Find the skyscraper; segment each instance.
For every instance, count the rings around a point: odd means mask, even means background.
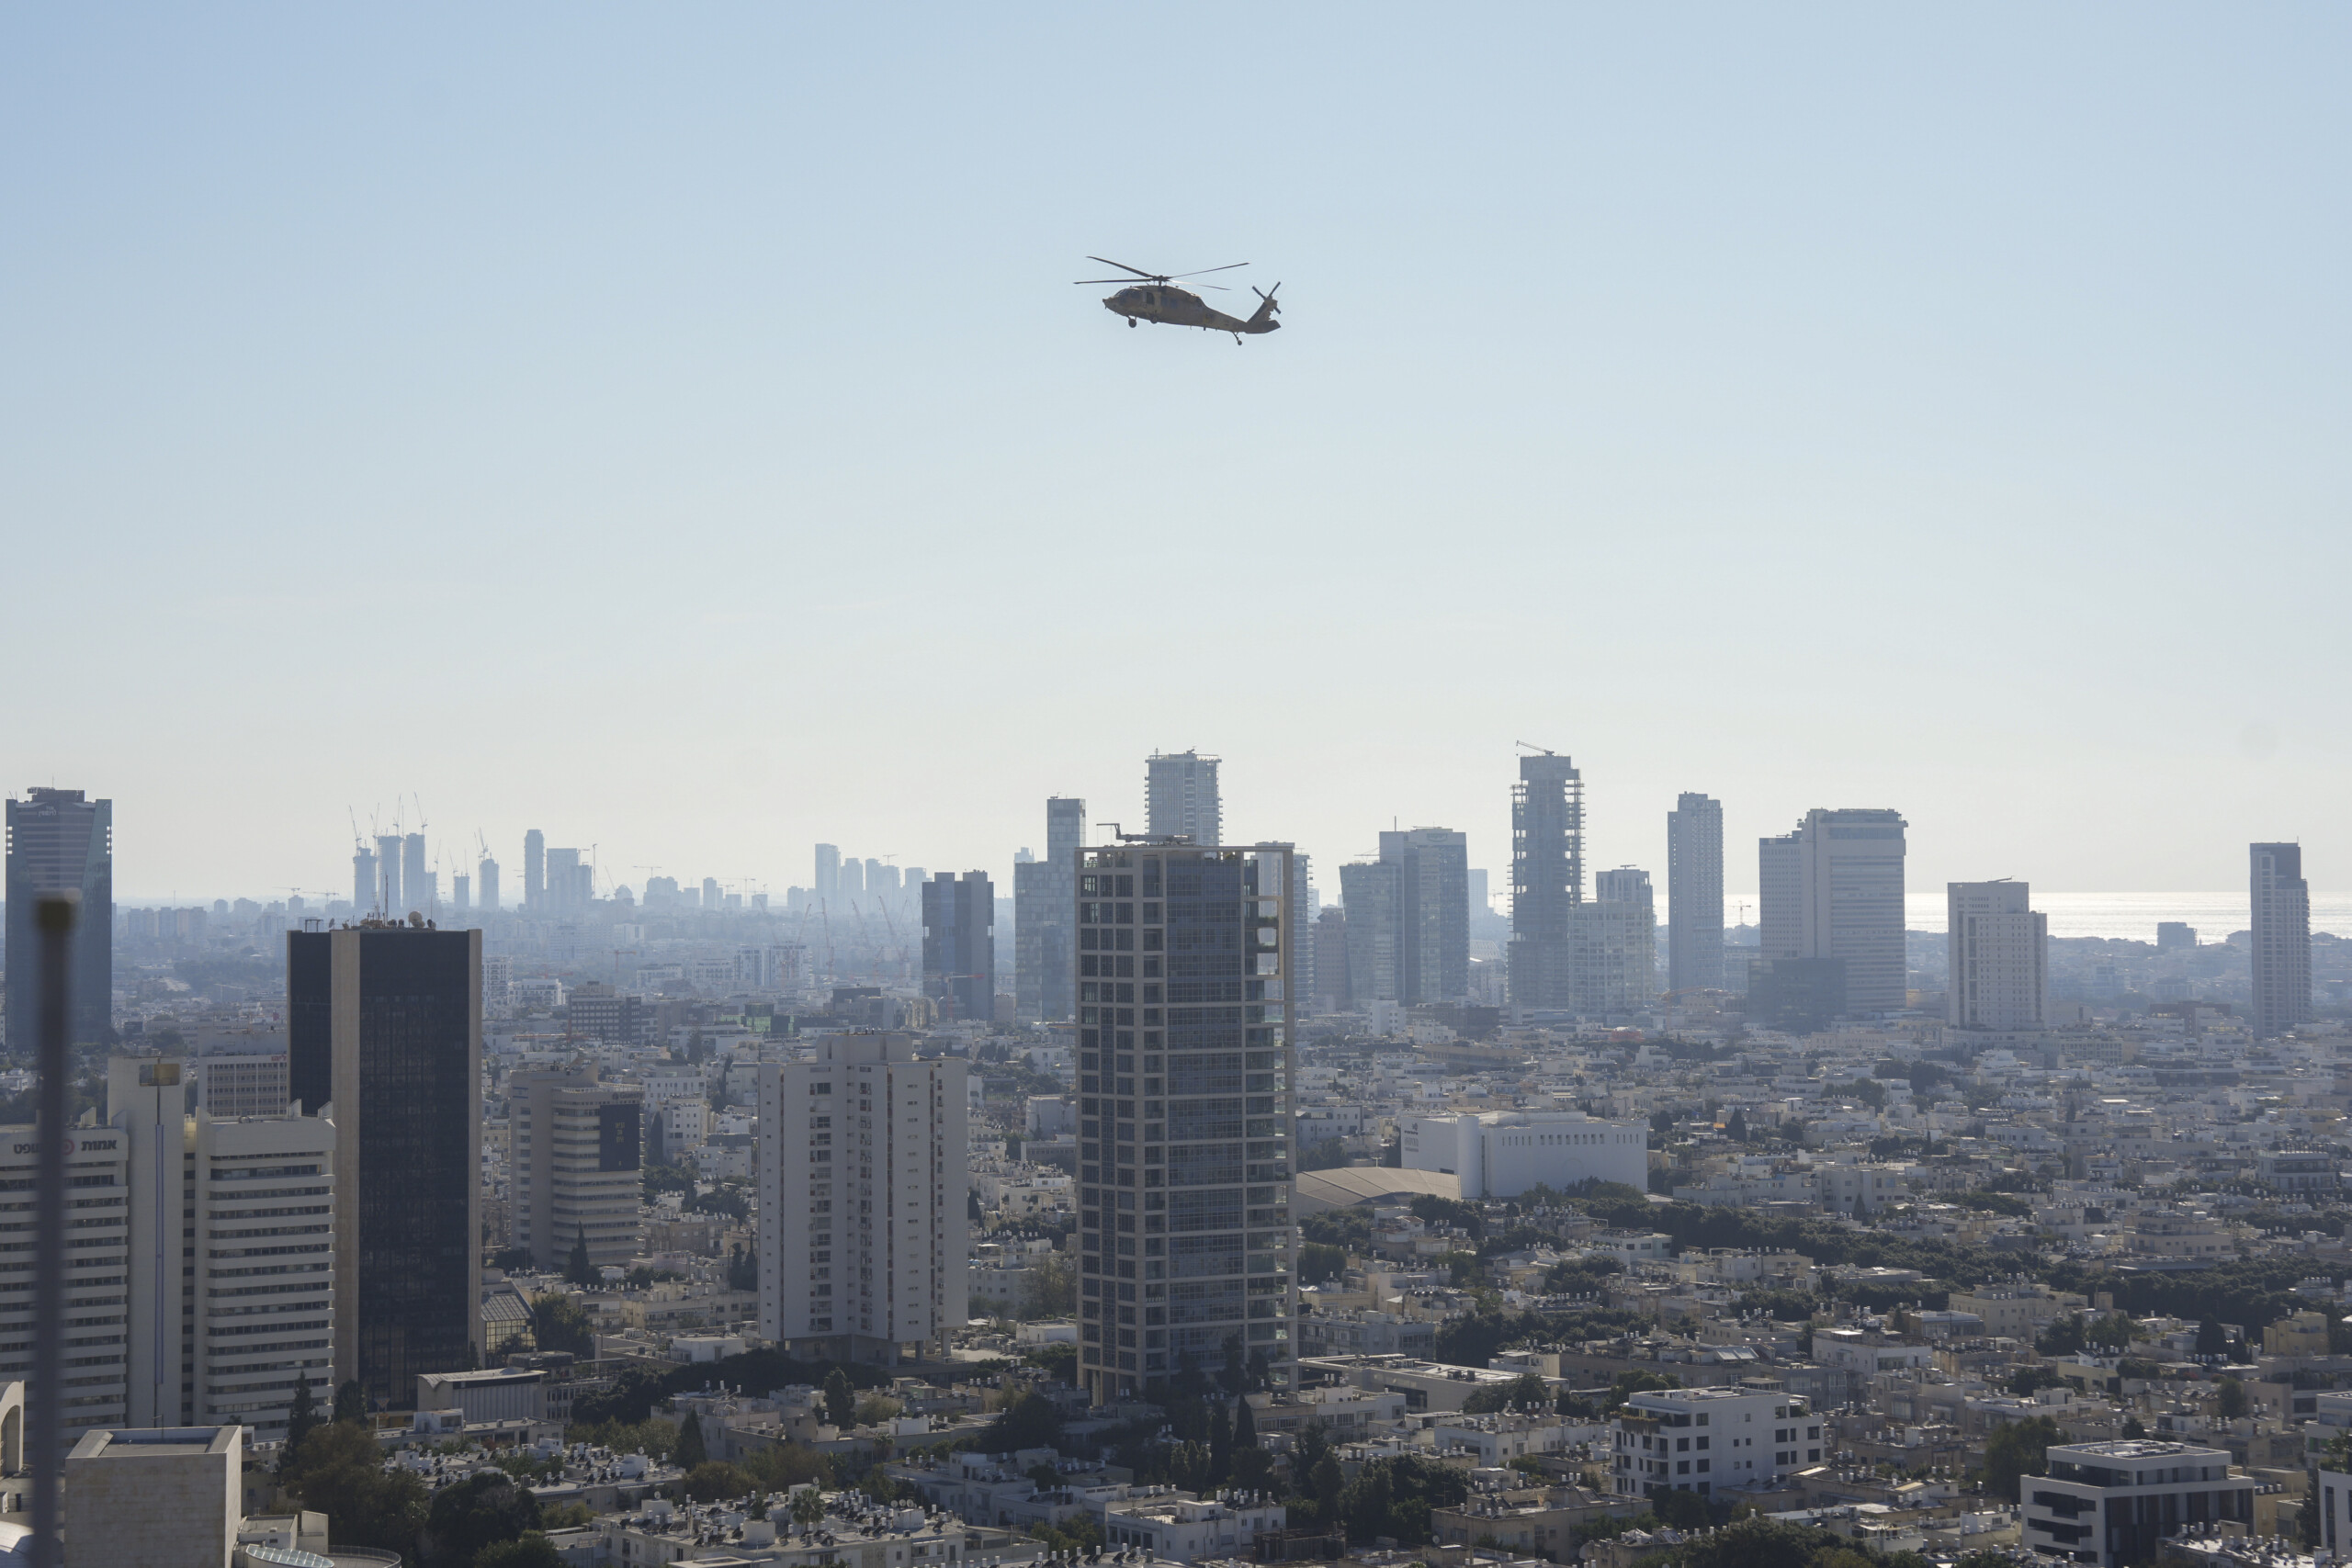
[[[370,1400],[391,1409],[413,1405],[418,1373],[458,1370],[479,1349],[481,1001],[481,932],[382,922],[336,931],[288,932],[288,1035],[292,1097],[306,1109],[333,1103],[336,1126],[334,1361],[341,1376],[359,1379]]]
[[[1080,1378],[1095,1404],[1148,1388],[1184,1367],[1261,1371],[1267,1387],[1292,1388],[1296,1302],[1289,1134],[1293,1118],[1292,987],[1282,890],[1293,887],[1290,844],[1201,848],[1186,840],[1146,840],[1083,851],[1079,886],[1079,1104]]]
[[[1380,859],[1397,867],[1395,908],[1397,1000],[1409,1006],[1464,1000],[1468,994],[1468,873],[1465,834],[1440,828],[1380,832]]]
[[[1347,1011],[1354,1010],[1346,917],[1343,906],[1334,905],[1319,910],[1315,926],[1315,968],[1318,1011]]]
[[[1347,944],[1347,967],[1353,1007],[1361,1011],[1369,1002],[1400,1000],[1400,887],[1402,868],[1393,861],[1346,863],[1340,869]]]
[[[1759,840],[1761,958],[1835,961],[1842,967],[1844,1010],[1854,1013],[1892,1012],[1905,1006],[1907,978],[1904,916],[1905,821],[1897,811],[1883,809],[1814,809],[1790,835]]]
[[[1581,777],[1567,757],[1547,752],[1520,758],[1520,781],[1513,793],[1512,935],[1508,951],[1509,987],[1512,1003],[1530,1008],[1562,1009],[1575,1006],[1575,984],[1570,952],[1571,912],[1583,902]]]
[[[1014,940],[1016,1016],[1024,1021],[1069,1021],[1075,1004],[1073,975],[1076,857],[1084,839],[1085,802],[1074,797],[1050,797],[1046,803],[1046,857],[1014,866]]]
[[[478,863],[478,881],[479,907],[485,911],[495,911],[501,908],[500,869],[497,861],[485,854]]]
[[[814,850],[814,874],[813,892],[818,898],[829,900],[838,897],[842,859],[838,846],[827,843],[818,843]]]
[[[956,1056],[916,1059],[909,1035],[862,1032],[819,1037],[812,1059],[759,1066],[758,1151],[760,1332],[788,1354],[897,1364],[902,1357],[944,1352],[948,1331],[966,1325],[968,1251],[967,1061]]]
[[[1653,890],[1646,871],[1624,866],[1595,874],[1595,897],[1570,911],[1570,942],[1573,1005],[1579,1013],[1598,1017],[1634,1013],[1650,1006],[1656,998],[1656,923]]]
[[[362,847],[356,851],[353,860],[353,910],[355,917],[366,914],[376,909],[379,893],[377,881],[377,856],[373,850]]]
[[[524,908],[537,912],[545,898],[545,837],[540,829],[531,829],[526,832],[524,853]]]
[[[1312,878],[1310,857],[1301,852],[1293,856],[1291,873],[1294,879],[1284,907],[1288,923],[1285,948],[1293,976],[1292,992],[1301,1018],[1317,1010],[1317,925],[1320,911],[1319,897]]]
[[[584,1235],[592,1266],[625,1266],[639,1252],[643,1133],[642,1089],[635,1084],[603,1084],[594,1064],[571,1068],[515,1072],[510,1078],[513,1191],[510,1245],[529,1250],[534,1266],[549,1271],[562,1269],[578,1241]]]
[[[379,884],[377,900],[369,906],[390,919],[398,919],[405,913],[403,874],[403,837],[397,834],[377,836],[377,870]]]
[[[2251,962],[2254,1031],[2257,1038],[2279,1035],[2312,1018],[2312,972],[2308,886],[2302,875],[2300,844],[2273,842],[2250,844]]]
[[[993,1018],[995,965],[993,931],[995,908],[992,885],[985,871],[971,871],[961,877],[943,872],[923,886],[922,900],[923,976],[926,994],[951,1005],[954,1018],[988,1021]]]
[[[2047,917],[2030,909],[2029,885],[2004,879],[1985,883],[1948,883],[1948,961],[1947,1021],[1955,1027],[1974,1030],[2035,1030],[2048,1024]]]
[[[408,907],[429,915],[435,913],[433,908],[437,897],[437,876],[428,866],[424,834],[420,832],[405,835],[402,843],[402,896]]]
[[[1147,761],[1147,800],[1148,831],[1154,838],[1187,837],[1199,845],[1214,846],[1220,842],[1222,823],[1218,779],[1220,759],[1188,750],[1181,753],[1154,753]]]
[[[71,989],[69,1029],[72,1043],[95,1043],[107,1039],[111,1026],[113,907],[111,852],[111,800],[87,801],[83,791],[35,786],[24,801],[8,800],[6,807],[6,1045],[28,1060],[36,1043],[41,943],[35,920],[38,898],[46,893],[73,892],[81,900],[69,942]]]
[[[1668,989],[1675,991],[1720,988],[1724,986],[1724,849],[1722,805],[1703,794],[1687,792],[1679,795],[1676,808],[1668,814]]]
[[[225,1118],[187,1109],[186,1063],[173,1058],[116,1057],[107,1064],[107,1125],[124,1139],[130,1243],[113,1344],[126,1348],[127,1426],[141,1427],[248,1424],[265,1439],[281,1438],[298,1383],[306,1377],[322,1401],[337,1383],[332,1357],[334,1125],[315,1113]]]
[[[585,904],[580,894],[582,867],[581,852],[576,847],[549,847],[544,850],[542,868],[541,905],[548,912],[559,914],[574,912]]]

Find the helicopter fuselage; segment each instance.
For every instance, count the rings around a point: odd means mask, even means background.
[[[1170,285],[1152,284],[1126,288],[1102,300],[1106,309],[1127,319],[1238,333],[1261,333],[1278,330],[1282,323],[1264,311],[1247,321],[1211,309],[1197,296]]]

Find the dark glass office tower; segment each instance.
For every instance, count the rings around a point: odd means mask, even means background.
[[[955,1018],[988,1021],[993,1018],[995,986],[993,928],[995,903],[991,881],[984,872],[973,871],[960,877],[943,872],[922,886],[923,970],[926,994],[950,1005]]]
[[[1292,1225],[1293,979],[1284,947],[1295,858],[1287,843],[1199,849],[1187,840],[1145,839],[1080,852],[1078,895],[1080,1122],[1080,1379],[1096,1403],[1150,1388],[1188,1368],[1212,1373],[1234,1362],[1272,1389],[1293,1386],[1295,1234]]]
[[[288,933],[288,1043],[290,1092],[310,1112],[331,1101],[336,1125],[335,1365],[362,1382],[372,1405],[412,1407],[418,1373],[459,1370],[479,1340],[481,932],[372,921],[344,929]]]
[[[6,1036],[8,1048],[22,1056],[34,1050],[38,1014],[40,941],[35,922],[36,900],[42,894],[69,891],[79,894],[80,907],[70,951],[72,983],[71,1041],[77,1043],[107,1041],[111,1026],[111,941],[114,915],[111,887],[111,800],[87,801],[81,790],[32,787],[26,801],[8,800],[6,805]]]

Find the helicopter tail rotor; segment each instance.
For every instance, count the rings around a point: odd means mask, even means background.
[[[1279,314],[1281,310],[1276,296],[1281,286],[1279,281],[1272,290],[1260,290],[1253,288],[1252,291],[1258,294],[1263,303],[1261,307],[1262,311]]]

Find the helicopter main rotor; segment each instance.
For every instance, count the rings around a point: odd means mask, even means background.
[[[1181,279],[1196,277],[1218,271],[1235,269],[1250,264],[1228,264],[1222,266],[1177,275],[1160,275],[1136,268],[1108,258],[1090,255],[1088,259],[1116,267],[1134,276],[1128,277],[1085,280],[1074,280],[1074,286],[1091,286],[1107,284],[1131,285],[1139,281],[1159,285],[1169,285]],[[1194,287],[1228,291],[1227,286],[1200,284]]]

